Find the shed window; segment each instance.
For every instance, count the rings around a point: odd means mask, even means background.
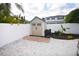
[[[41,26],[41,23],[38,23],[37,26]]]

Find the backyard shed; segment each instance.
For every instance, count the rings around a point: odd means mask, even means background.
[[[30,24],[31,24],[31,35],[33,35],[44,36],[44,32],[46,27],[46,24],[44,19],[40,19],[39,17],[35,16],[32,20]]]

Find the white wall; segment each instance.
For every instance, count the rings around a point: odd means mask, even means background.
[[[2,47],[4,45],[14,41],[23,37],[24,36],[32,34],[31,33],[31,31],[30,24],[18,24],[20,25],[15,24],[11,25],[12,24],[0,24],[0,47]],[[79,34],[79,24],[63,24],[64,27],[69,28],[71,29],[67,29],[66,33],[68,33]],[[57,31],[61,29],[61,25],[59,24],[47,24],[47,29],[52,29],[52,32]]]
[[[15,24],[11,25],[12,24],[0,24],[0,47],[2,47],[4,45],[14,41],[23,37],[23,36],[30,35],[30,24],[18,24],[20,25]]]
[[[68,23],[66,24],[62,24],[64,28],[69,28],[71,29],[66,29],[66,32],[64,33],[68,33],[79,34],[79,24],[74,23],[76,24],[70,23],[72,24]],[[51,29],[52,33],[53,32],[60,30],[61,30],[61,24],[47,24],[47,29]]]

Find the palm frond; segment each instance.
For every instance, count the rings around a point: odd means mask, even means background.
[[[23,6],[17,3],[15,3],[16,7],[24,13],[24,11],[22,7]]]

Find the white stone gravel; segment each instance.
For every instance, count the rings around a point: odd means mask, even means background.
[[[72,40],[62,40],[50,38],[50,42],[49,43],[39,42],[32,41],[20,39],[12,43],[6,45],[1,48],[0,49],[0,55],[3,56],[73,56],[77,55],[77,47],[78,39]]]

